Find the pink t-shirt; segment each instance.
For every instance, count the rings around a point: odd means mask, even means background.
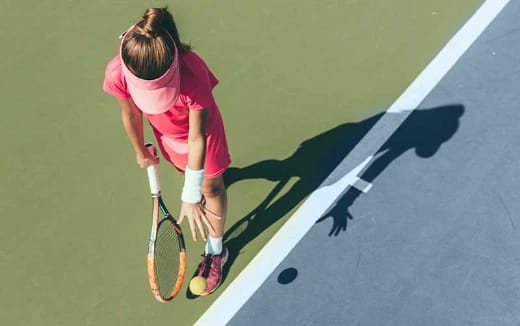
[[[144,114],[152,127],[164,158],[180,170],[184,170],[187,165],[188,159],[189,110],[201,110],[206,108],[208,112],[206,127],[207,140],[205,166],[205,177],[218,177],[229,167],[231,161],[228,148],[221,114],[212,94],[213,89],[219,82],[201,58],[191,50],[179,57],[180,77],[180,93],[177,101],[171,109],[161,114]],[[107,93],[120,98],[131,98],[122,70],[120,56],[116,55],[108,64],[105,74],[103,88]]]
[[[180,79],[181,84],[179,97],[176,103],[170,110],[160,114],[149,114],[143,113],[147,118],[153,128],[156,135],[161,134],[176,137],[183,137],[187,136],[189,129],[189,110],[200,110],[206,108],[208,109],[207,128],[207,134],[215,133],[219,133],[221,120],[220,113],[213,96],[212,89],[218,84],[218,80],[209,69],[203,60],[194,51],[190,51],[180,56],[179,64],[181,76]],[[107,65],[103,87],[104,91],[116,97],[123,98],[130,98],[125,79],[122,71],[120,55],[118,54]]]

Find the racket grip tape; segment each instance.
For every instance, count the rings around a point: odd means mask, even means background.
[[[150,189],[152,195],[158,195],[160,192],[160,187],[159,178],[157,170],[157,166],[154,164],[155,165],[150,165],[146,168],[147,172]],[[153,144],[149,143],[146,143],[145,146],[149,152],[153,157],[156,157],[157,153],[155,148]]]

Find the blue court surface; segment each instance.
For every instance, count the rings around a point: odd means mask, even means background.
[[[341,162],[262,251],[199,320],[197,324],[263,325],[520,325],[520,178],[518,174],[520,159],[520,1],[497,1],[486,2],[387,112],[353,123],[342,125],[321,137],[334,137],[334,162]]]

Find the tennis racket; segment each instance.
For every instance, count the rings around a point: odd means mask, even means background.
[[[167,209],[162,199],[160,189],[159,179],[156,165],[147,166],[147,172],[152,198],[153,207],[152,212],[152,228],[148,247],[147,262],[147,273],[150,286],[153,294],[158,301],[163,302],[167,302],[173,299],[180,291],[184,279],[186,267],[186,250],[182,231],[176,220],[172,216]],[[156,152],[155,148],[151,143],[144,144],[151,154],[156,158]],[[162,213],[162,219],[158,219]]]

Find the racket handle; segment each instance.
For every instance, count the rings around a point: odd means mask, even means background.
[[[152,195],[159,195],[160,191],[160,186],[158,173],[156,165],[151,165],[146,168],[147,172],[150,189]],[[149,152],[155,158],[157,154],[154,145],[150,143],[146,143],[145,146]]]

